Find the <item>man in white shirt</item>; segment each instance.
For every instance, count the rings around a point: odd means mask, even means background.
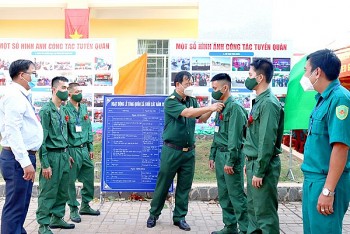
[[[2,148],[0,159],[0,167],[2,175],[6,183],[6,196],[5,203],[2,210],[1,225],[1,234],[22,234],[26,232],[23,226],[28,210],[35,176],[36,158],[35,154],[42,144],[43,138],[43,129],[35,114],[29,95],[29,90],[35,85],[33,81],[35,80],[37,76],[34,63],[29,60],[16,60],[10,66],[9,73],[13,83],[6,89],[5,94],[0,100],[0,131],[2,138],[1,142]]]

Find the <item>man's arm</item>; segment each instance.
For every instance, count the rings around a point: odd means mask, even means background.
[[[32,164],[30,159],[21,133],[21,129],[23,128],[23,116],[26,109],[26,106],[13,96],[7,98],[4,102],[4,106],[5,120],[4,118],[6,136],[12,151],[15,156],[15,158],[20,164],[22,168]]]
[[[186,108],[181,112],[181,116],[188,118],[195,118],[203,115],[207,113],[207,116],[202,117],[202,119],[200,118],[201,120],[205,122],[210,116],[212,113],[213,112],[218,111],[218,112],[222,110],[224,106],[224,104],[218,102],[216,103],[206,107],[194,108],[192,107]]]
[[[49,133],[50,115],[49,111],[48,111],[41,109],[39,113],[40,118],[43,130],[43,142],[40,149],[39,157],[41,164],[42,168],[49,168],[50,166],[47,155],[46,139],[47,139]]]
[[[346,145],[342,143],[335,143],[334,142],[330,160],[329,170],[326,181],[324,187],[328,188],[330,191],[334,191],[339,180],[339,179],[343,172],[346,164],[347,163],[349,146]]]
[[[260,115],[259,135],[258,150],[257,167],[254,173],[255,176],[262,179],[265,175],[266,170],[270,160],[273,155],[274,150],[277,137],[278,126],[279,122],[280,112],[278,106],[271,102],[267,102],[264,106],[261,106]]]
[[[232,167],[234,166],[234,162],[238,160],[240,156],[240,151],[242,146],[243,140],[243,131],[247,121],[243,111],[241,107],[237,104],[234,104],[232,109],[231,111],[231,115],[229,119],[228,140],[228,150],[230,154],[230,156],[226,161],[225,165]]]

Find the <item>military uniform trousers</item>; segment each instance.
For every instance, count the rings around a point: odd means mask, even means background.
[[[36,214],[37,222],[42,225],[50,225],[51,214],[61,218],[65,215],[65,206],[68,199],[68,185],[67,181],[69,180],[69,156],[68,151],[64,152],[54,151],[48,151],[47,157],[52,170],[52,177],[49,179],[45,179],[42,175],[42,170],[41,168],[39,179],[39,185],[38,208]]]
[[[75,184],[77,178],[79,182],[83,183],[83,187],[81,191],[82,203],[88,203],[93,200],[94,192],[94,167],[93,162],[90,158],[87,146],[81,148],[79,147],[69,148],[69,155],[73,158],[74,162],[69,172],[69,186],[68,191],[69,197],[68,204],[71,208],[79,206],[79,203],[76,198],[77,196]]]
[[[177,222],[184,219],[188,212],[188,208],[189,192],[190,192],[194,175],[195,163],[195,150],[184,152],[180,150],[176,150],[165,145],[164,144],[162,148],[160,169],[159,171],[156,186],[151,204],[150,215],[156,217],[160,215],[164,205],[169,189],[176,174],[177,174],[177,178],[175,198],[175,208],[173,214],[173,221]]]
[[[22,168],[18,161],[16,161],[13,152],[9,150],[2,149],[0,157],[0,167],[2,175],[6,183],[5,186],[5,194],[6,196],[5,203],[2,210],[1,225],[1,234],[9,234],[7,233],[17,234],[26,233],[23,227],[24,222],[27,215],[28,209],[30,202],[32,192],[33,182],[25,180],[23,178],[24,173]],[[34,168],[36,168],[36,158],[34,154],[29,154],[29,157]]]
[[[339,180],[335,190],[335,195],[334,199],[333,206],[334,213],[330,215],[326,216],[321,214],[317,211],[317,207],[318,199],[321,193],[325,183],[327,175],[323,174],[309,173],[304,172],[303,195],[303,201],[307,201],[302,203],[303,219],[304,224],[303,226],[305,234],[324,234],[328,233],[337,234],[342,234],[342,225],[344,216],[348,208],[350,199],[350,173],[348,172],[343,173]]]
[[[224,172],[224,168],[226,160],[230,153],[217,150],[215,157],[215,166],[219,198],[219,202],[222,209],[223,221],[226,227],[230,230],[235,230],[237,233],[237,223],[239,224],[239,228],[242,233],[246,233],[248,225],[247,208],[247,199],[244,190],[243,167],[243,158],[235,163],[234,168],[233,166],[234,174],[230,175]]]
[[[273,156],[270,161],[263,179],[263,184],[260,188],[256,188],[252,186],[252,177],[253,177],[257,162],[256,160],[247,160],[246,166],[247,180],[247,197],[248,219],[248,229],[247,233],[280,234],[279,225],[279,219],[277,211],[278,207],[278,195],[277,186],[280,174],[281,168],[280,158],[277,156]]]

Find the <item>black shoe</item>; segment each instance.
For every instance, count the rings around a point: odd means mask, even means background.
[[[190,231],[191,229],[189,225],[187,224],[185,220],[179,220],[181,221],[174,222],[174,225],[179,227],[181,229],[186,231]]]
[[[150,228],[154,228],[152,227],[156,226],[156,220],[158,220],[158,217],[150,216],[149,217],[147,221],[147,227]]]

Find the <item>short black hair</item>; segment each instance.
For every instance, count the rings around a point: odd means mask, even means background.
[[[229,85],[231,89],[231,77],[226,73],[218,73],[220,74],[216,74],[211,80],[211,82],[216,81],[224,81],[229,84]]]
[[[80,86],[79,83],[73,82],[71,82],[70,84],[69,82],[68,91],[71,92],[74,87]]]
[[[184,76],[187,76],[189,80],[190,79],[191,81],[192,77],[191,73],[190,73],[186,71],[181,71],[177,73],[174,80],[174,86],[176,86],[176,83],[179,82],[181,84],[183,81]]]
[[[257,58],[249,65],[252,66],[258,75],[262,74],[263,75],[266,77],[266,82],[269,83],[271,82],[273,75],[273,67],[272,63],[268,60],[264,58]]]
[[[12,62],[9,68],[9,73],[12,80],[20,74],[18,73],[25,72],[29,69],[30,65],[33,65],[35,68],[35,64],[32,61],[28,60],[20,59],[13,62]]]
[[[57,87],[57,86],[59,82],[60,81],[67,82],[69,81],[66,77],[62,76],[57,76],[53,78],[51,83],[51,87]]]
[[[319,50],[312,53],[307,56],[306,59],[309,60],[311,67],[311,72],[315,70],[315,69],[319,67],[325,74],[328,80],[332,81],[333,80],[337,79],[339,75],[341,67],[341,61],[333,51],[329,49],[322,49],[324,50]]]

